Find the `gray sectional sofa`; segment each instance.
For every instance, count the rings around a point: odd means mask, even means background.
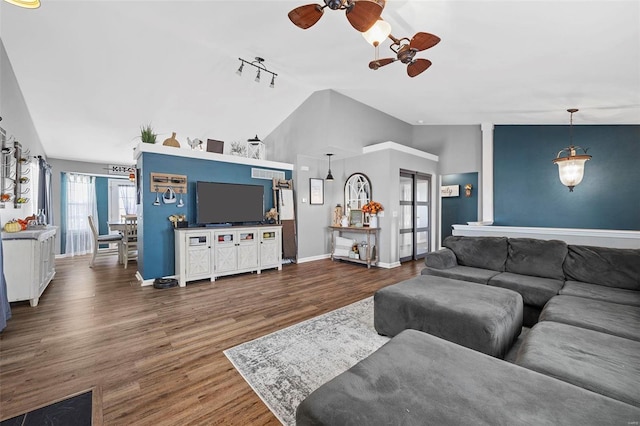
[[[315,391],[297,409],[297,421],[299,425],[374,424],[612,424],[638,424],[640,420],[640,257],[640,250],[568,245],[564,242],[516,238],[480,237],[447,237],[442,250],[427,254],[422,275],[411,280],[413,288],[423,279],[423,286],[430,286],[434,276],[504,288],[520,293],[524,302],[524,324],[533,328],[524,337],[513,364],[420,331],[404,330],[367,358]]]
[[[640,250],[569,245],[562,241],[521,238],[449,236],[443,241],[443,249],[427,254],[422,274],[451,278],[511,289],[521,294],[524,302],[524,326],[532,326],[537,322],[542,309],[552,297],[561,294],[640,307]]]

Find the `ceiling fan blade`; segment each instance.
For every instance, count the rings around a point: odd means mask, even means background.
[[[323,7],[317,4],[309,4],[302,6],[298,7],[290,11],[288,15],[289,19],[297,26],[302,29],[306,29],[314,25],[322,16],[324,12]]]
[[[349,22],[358,32],[364,32],[368,30],[373,26],[380,16],[385,5],[385,0],[354,0],[353,5],[347,8],[346,15]]]
[[[408,63],[407,69],[407,73],[410,77],[414,77],[418,75],[424,71],[432,65],[432,62],[426,59],[417,59],[409,64]]]
[[[410,48],[420,51],[428,49],[438,44],[442,40],[438,36],[428,33],[422,32],[418,32],[413,37],[410,42]]]
[[[376,70],[381,67],[389,64],[397,60],[394,58],[384,58],[382,59],[374,60],[369,63],[369,68],[373,70]]]

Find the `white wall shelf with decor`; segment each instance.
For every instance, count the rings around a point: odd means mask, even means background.
[[[182,148],[166,146],[159,144],[139,143],[134,149],[134,160],[138,159],[142,153],[151,153],[175,156],[179,157],[208,160],[247,165],[268,168],[286,170],[293,170],[294,165],[292,164],[244,157],[232,155],[209,152],[197,150],[193,150],[189,148]]]
[[[213,281],[217,277],[247,272],[256,272],[260,274],[262,270],[274,268],[282,270],[282,227],[278,225],[266,225],[249,227],[241,226],[235,227],[175,229],[175,269],[179,284],[182,288],[190,281],[206,279]]]

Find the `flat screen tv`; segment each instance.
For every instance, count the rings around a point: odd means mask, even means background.
[[[198,181],[196,189],[196,222],[201,225],[220,224],[256,223],[262,221],[264,216],[264,186],[260,185],[236,184]]]

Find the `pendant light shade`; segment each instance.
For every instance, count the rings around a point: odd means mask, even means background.
[[[40,0],[5,0],[6,2],[20,7],[32,9],[38,8],[40,5]]]
[[[328,173],[325,179],[327,181],[333,181],[334,179],[331,170],[330,162],[331,160],[331,156],[335,155],[331,153],[329,153],[325,155],[327,155],[329,159],[329,166]]]
[[[553,163],[558,165],[559,178],[563,185],[567,186],[570,192],[573,192],[574,187],[578,185],[582,180],[584,176],[584,169],[586,161],[590,160],[591,156],[586,154],[586,150],[581,147],[573,145],[573,138],[572,115],[579,110],[577,109],[568,109],[567,111],[571,114],[570,125],[570,146],[561,150],[553,161]],[[585,154],[579,155],[575,152],[579,149]]]

